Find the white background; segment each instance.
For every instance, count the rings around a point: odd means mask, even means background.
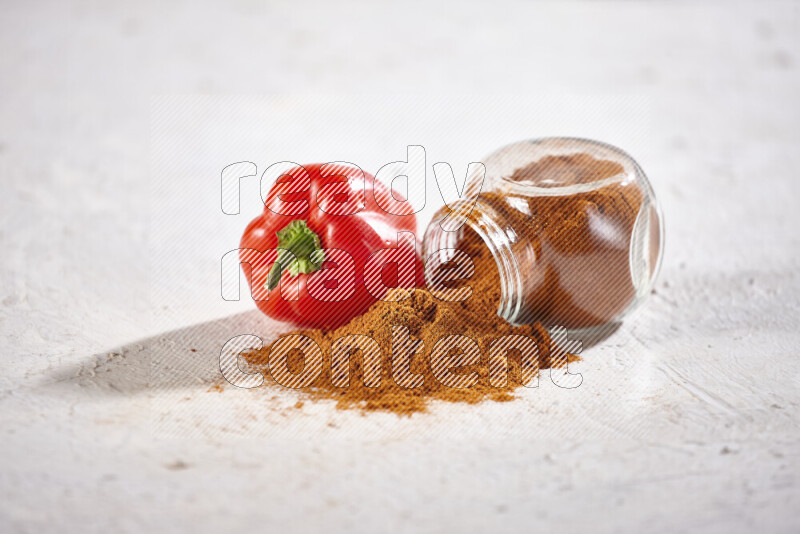
[[[241,1],[218,5],[139,3],[122,8],[87,2],[5,2],[0,19],[0,142],[2,277],[0,300],[0,525],[3,531],[146,530],[387,531],[618,531],[789,532],[798,530],[800,467],[798,324],[798,181],[800,130],[800,5],[791,3],[541,3],[342,5],[312,2],[261,3]],[[429,164],[446,160],[460,178],[468,165],[507,142],[544,135],[577,135],[605,140],[632,153],[648,173],[666,214],[665,260],[655,295],[609,339],[584,351],[582,386],[562,391],[546,380],[511,404],[434,405],[430,414],[404,419],[385,414],[360,415],[317,402],[295,410],[296,393],[275,389],[208,391],[220,344],[237,333],[273,336],[281,329],[260,317],[246,299],[232,304],[219,299],[219,260],[257,209],[257,179],[244,183],[242,215],[225,217],[219,209],[219,173],[226,164],[250,159],[263,171],[271,162],[349,160],[372,172],[387,162],[404,159],[406,144],[425,145]],[[442,200],[429,189],[424,217]]]

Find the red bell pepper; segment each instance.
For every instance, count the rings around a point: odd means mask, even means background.
[[[295,167],[283,174],[269,190],[262,215],[250,222],[241,240],[240,259],[254,299],[262,312],[275,319],[306,327],[335,328],[362,314],[377,300],[386,296],[386,288],[399,287],[410,289],[422,285],[424,274],[415,239],[410,240],[416,231],[416,219],[411,208],[371,175],[354,166],[328,163]],[[413,273],[408,262],[395,264],[395,269],[384,268],[380,260],[399,253],[398,232],[409,232],[402,239],[406,259],[413,253]],[[373,255],[386,248],[396,250]]]

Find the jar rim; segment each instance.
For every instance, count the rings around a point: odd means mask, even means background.
[[[498,224],[499,216],[491,207],[476,201],[470,212],[470,216],[465,218],[463,224],[456,229],[446,230],[441,223],[449,214],[434,218],[426,230],[423,242],[423,255],[426,260],[435,252],[451,249],[456,249],[455,245],[462,234],[465,225],[475,232],[489,250],[497,266],[500,282],[501,296],[497,312],[498,316],[511,323],[515,323],[522,313],[523,305],[522,290],[523,284],[522,275],[512,250],[510,241],[503,228]],[[459,201],[450,208],[454,210],[469,204],[469,202]]]
[[[610,160],[622,165],[623,171],[612,176],[593,182],[577,184],[545,186],[535,184],[529,181],[511,180],[510,173],[498,173],[495,179],[501,182],[507,193],[524,195],[547,196],[560,196],[591,191],[615,183],[629,181],[639,181],[646,176],[636,161],[625,151],[613,145],[592,139],[564,136],[562,137],[544,137],[529,139],[505,145],[483,159],[487,167],[491,167],[493,158],[500,159],[508,152],[519,147],[543,147],[542,153],[525,160],[525,164],[533,163],[545,157],[586,153],[596,158]],[[519,166],[524,165],[520,161]]]

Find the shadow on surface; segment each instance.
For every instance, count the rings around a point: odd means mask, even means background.
[[[52,372],[41,386],[46,387],[56,387],[60,385],[73,384],[90,391],[109,394],[127,394],[148,391],[208,388],[212,384],[218,383],[222,377],[219,367],[220,348],[231,338],[241,334],[252,334],[260,336],[266,344],[282,333],[292,328],[270,320],[257,311],[251,311],[170,331],[105,351],[87,358],[79,363],[60,367]]]

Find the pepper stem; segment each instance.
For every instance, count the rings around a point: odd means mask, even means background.
[[[268,290],[272,290],[279,285],[282,274],[286,269],[293,276],[303,273],[310,273],[320,269],[324,259],[324,253],[321,246],[319,236],[310,229],[305,220],[294,220],[281,230],[276,233],[278,240],[278,252],[277,261],[270,270],[266,286]]]

